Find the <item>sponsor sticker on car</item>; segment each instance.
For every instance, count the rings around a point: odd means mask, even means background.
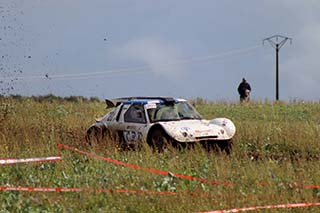
[[[146,105],[146,109],[153,109],[157,108],[156,103],[149,103]]]

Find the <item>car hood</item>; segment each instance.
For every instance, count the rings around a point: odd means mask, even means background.
[[[225,130],[222,126],[215,124],[210,123],[210,121],[206,120],[178,120],[180,121],[175,121],[159,122],[167,133],[170,136],[174,139],[180,142],[189,142],[205,140],[225,140],[232,139],[227,134]]]

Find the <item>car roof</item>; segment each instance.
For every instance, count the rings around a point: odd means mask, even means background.
[[[134,97],[126,100],[122,101],[123,104],[141,104],[158,103],[175,102],[182,102],[187,100],[177,98],[167,97]]]
[[[167,103],[186,102],[186,100],[184,99],[169,97],[163,97],[159,96],[161,97],[129,97],[119,98],[108,100],[110,99],[105,99],[106,105],[107,103],[107,108],[111,108],[117,106],[118,106],[123,103],[124,104],[142,104],[161,103]]]

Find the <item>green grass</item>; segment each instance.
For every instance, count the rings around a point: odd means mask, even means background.
[[[227,117],[235,122],[237,129],[231,157],[215,153],[209,154],[199,148],[180,152],[174,151],[155,155],[146,145],[139,151],[120,151],[108,144],[97,147],[84,146],[84,134],[86,129],[96,118],[106,114],[104,103],[87,101],[71,102],[58,100],[39,102],[29,99],[17,100],[10,98],[0,98],[0,158],[23,158],[62,155],[63,159],[60,163],[39,164],[35,163],[0,166],[0,186],[73,187],[87,189],[119,189],[144,190],[162,192],[168,191],[177,192],[177,195],[157,195],[108,192],[104,193],[96,193],[91,191],[77,192],[16,192],[0,191],[0,212],[100,212],[190,212],[287,203],[320,202],[320,189],[305,189],[295,186],[308,185],[320,185],[320,148],[319,144],[320,134],[320,103],[252,103],[248,104],[214,103],[197,106],[197,110],[206,118]],[[56,149],[56,143],[62,143],[107,157],[143,167],[225,182],[233,182],[233,186],[215,185],[154,174],[120,166],[65,150]],[[309,212],[319,212],[319,207],[311,207],[302,209]],[[282,213],[292,210],[275,210]],[[300,209],[292,211],[300,212]]]

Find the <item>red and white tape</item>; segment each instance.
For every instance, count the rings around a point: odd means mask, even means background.
[[[88,156],[94,158],[106,161],[114,164],[123,166],[129,168],[140,170],[143,170],[151,173],[168,176],[169,174],[177,178],[185,179],[193,181],[197,181],[206,183],[210,183],[214,185],[232,186],[236,185],[234,183],[230,182],[225,182],[213,180],[191,176],[180,174],[175,173],[171,173],[167,171],[164,171],[151,168],[146,168],[136,165],[123,162],[109,158],[100,156],[94,153],[90,153],[83,151],[80,150],[76,148],[68,146],[64,144],[57,144],[57,147],[61,149],[63,148],[64,149],[79,153],[80,154]],[[294,188],[315,189],[320,189],[320,185],[301,185],[291,184],[291,187]],[[261,184],[262,187],[265,184]]]
[[[272,209],[287,208],[285,209],[294,208],[311,207],[320,206],[320,203],[297,203],[295,204],[282,204],[274,205],[260,206],[241,208],[237,208],[226,210],[218,210],[202,212],[200,213],[231,213],[238,212],[251,211],[265,209]]]
[[[318,185],[302,185],[301,188],[308,189],[320,189],[320,186]],[[298,188],[300,187],[295,187]]]
[[[215,185],[232,186],[235,184],[228,182],[222,182],[214,180],[210,180],[208,179],[191,176],[181,174],[171,173],[167,171],[164,171],[151,168],[146,168],[136,165],[123,162],[109,158],[100,156],[94,153],[90,153],[83,151],[77,149],[63,144],[57,144],[57,147],[60,148],[66,149],[72,151],[94,158],[106,161],[110,163],[111,163],[134,169],[148,171],[146,172],[168,176],[166,175],[171,175],[177,178],[185,179],[193,181],[197,181],[201,182],[210,183]]]
[[[140,190],[120,189],[94,189],[86,188],[88,189],[78,188],[54,187],[39,187],[19,186],[0,186],[0,191],[13,191],[34,192],[84,192],[105,193],[121,193],[138,194],[142,194],[147,195],[145,194],[152,195],[175,195],[184,194],[192,196],[207,197],[211,196],[208,194],[185,193],[180,192],[180,193],[176,192],[166,191],[158,191]]]
[[[21,163],[26,163],[35,162],[39,163],[46,162],[53,162],[62,160],[62,158],[58,156],[53,156],[55,157],[50,157],[34,158],[18,159],[0,159],[0,165],[7,165]]]
[[[34,187],[16,186],[18,187],[10,186],[0,186],[0,191],[17,191],[34,192],[79,192],[83,191],[79,188],[71,188],[55,187],[57,188],[49,187]]]

